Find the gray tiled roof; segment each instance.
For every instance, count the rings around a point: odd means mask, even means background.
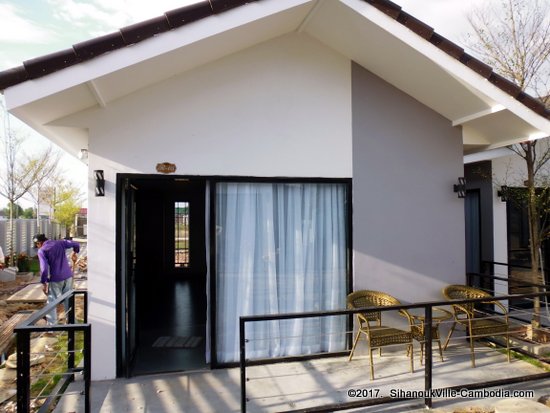
[[[205,0],[198,3],[166,12],[161,16],[122,28],[116,32],[76,44],[71,48],[25,61],[22,66],[0,72],[0,91],[31,79],[35,79],[91,59],[108,52],[134,44],[158,34],[171,30],[203,18],[237,7],[260,0]],[[432,28],[401,9],[401,7],[389,0],[363,0],[397,21],[460,62],[468,67],[523,104],[543,117],[550,119],[550,112],[541,101],[527,94],[518,86],[502,76],[495,73],[492,68],[465,52],[463,48],[434,32]]]

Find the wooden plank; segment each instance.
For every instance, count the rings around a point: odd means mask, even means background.
[[[43,292],[41,283],[36,283],[32,284],[29,284],[6,299],[6,303],[46,303],[47,297]],[[78,290],[87,290],[87,279],[76,279],[74,282],[74,288]]]
[[[48,300],[42,289],[42,284],[38,283],[36,284],[30,284],[25,287],[14,294],[7,299],[6,302],[11,303],[44,303]]]
[[[20,311],[12,316],[5,322],[4,322],[0,328],[0,354],[5,352],[12,345],[15,340],[15,336],[13,332],[15,326],[29,317],[33,312],[31,311]]]

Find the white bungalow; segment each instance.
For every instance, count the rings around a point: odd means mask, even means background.
[[[388,0],[211,0],[198,3],[47,56],[24,62],[23,66],[0,73],[0,85],[11,113],[71,153],[88,150],[89,180],[88,241],[90,319],[93,326],[93,378],[97,380],[143,373],[220,366],[238,360],[237,315],[341,309],[348,291],[364,288],[386,291],[404,301],[439,299],[444,284],[465,282],[465,254],[464,203],[452,189],[464,172],[462,156],[550,134],[549,114],[540,103]],[[343,350],[343,321],[262,325],[250,333],[255,340],[252,356],[271,357]],[[308,339],[309,330],[326,332],[323,339]]]

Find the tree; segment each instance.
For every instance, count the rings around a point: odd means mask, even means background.
[[[12,129],[9,122],[9,116],[2,106],[3,122],[3,134],[1,137],[4,161],[0,166],[0,195],[4,197],[8,200],[9,205],[15,205],[17,201],[27,194],[34,185],[40,180],[42,176],[50,174],[57,166],[59,161],[59,154],[50,146],[35,155],[28,156],[22,154],[22,145],[24,138]],[[13,247],[15,243],[14,220],[14,208],[10,208],[8,236],[8,252],[12,257],[11,262],[15,262],[15,256],[16,252]]]
[[[23,208],[18,204],[12,204],[8,203],[8,204],[2,211],[5,217],[6,216],[10,216],[11,213],[12,215],[12,208],[13,210],[13,216],[17,218],[21,216],[25,213],[24,212]]]
[[[473,31],[467,43],[471,50],[503,76],[514,82],[524,90],[538,97],[547,107],[550,102],[550,18],[550,0],[501,0],[501,9],[487,7],[474,10],[468,19]],[[545,281],[539,268],[542,243],[548,237],[550,228],[541,218],[546,216],[550,206],[546,183],[541,189],[541,182],[547,180],[541,175],[550,159],[550,146],[535,140],[510,146],[509,149],[524,160],[526,171],[524,195],[527,207],[530,241],[531,283],[541,284]],[[540,301],[535,299],[532,325],[535,333],[540,326]],[[516,191],[512,194],[518,195],[522,192]]]
[[[55,220],[63,225],[65,225],[67,233],[66,232],[67,237],[74,228],[75,218],[76,214],[81,210],[81,204],[75,199],[71,198],[61,204],[56,208],[55,216]]]
[[[81,208],[83,195],[79,189],[60,175],[53,177],[43,191],[42,202],[49,206],[53,217],[56,221],[66,226],[67,234],[71,229],[74,224],[75,216]]]
[[[28,194],[33,201],[36,209],[37,231],[42,233],[40,223],[41,223],[39,211],[41,203],[47,201],[47,193],[45,192],[47,187],[58,180],[62,173],[58,167],[61,154],[57,152],[53,167],[43,170],[41,174],[39,174],[33,187],[28,193]]]
[[[497,8],[491,5],[476,9],[468,16],[468,20],[473,30],[466,45],[476,54],[500,74],[516,83],[521,88],[540,98],[545,104],[549,104],[550,78],[550,21],[548,17],[550,13],[550,0],[501,0],[501,8]]]
[[[24,209],[23,212],[21,216],[26,219],[30,219],[35,218],[35,209],[31,207],[27,207],[29,208]]]

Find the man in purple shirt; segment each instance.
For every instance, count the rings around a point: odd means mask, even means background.
[[[71,248],[73,249],[72,258],[74,263],[77,254],[80,250],[80,244],[76,242],[65,240],[48,240],[44,234],[38,234],[33,239],[36,247],[38,248],[38,255],[40,267],[41,282],[43,286],[43,290],[47,297],[48,304],[66,292],[73,288],[73,273],[68,263],[65,250]],[[46,315],[48,325],[57,324],[57,313],[55,310]],[[64,301],[65,312],[67,312],[68,303]]]

